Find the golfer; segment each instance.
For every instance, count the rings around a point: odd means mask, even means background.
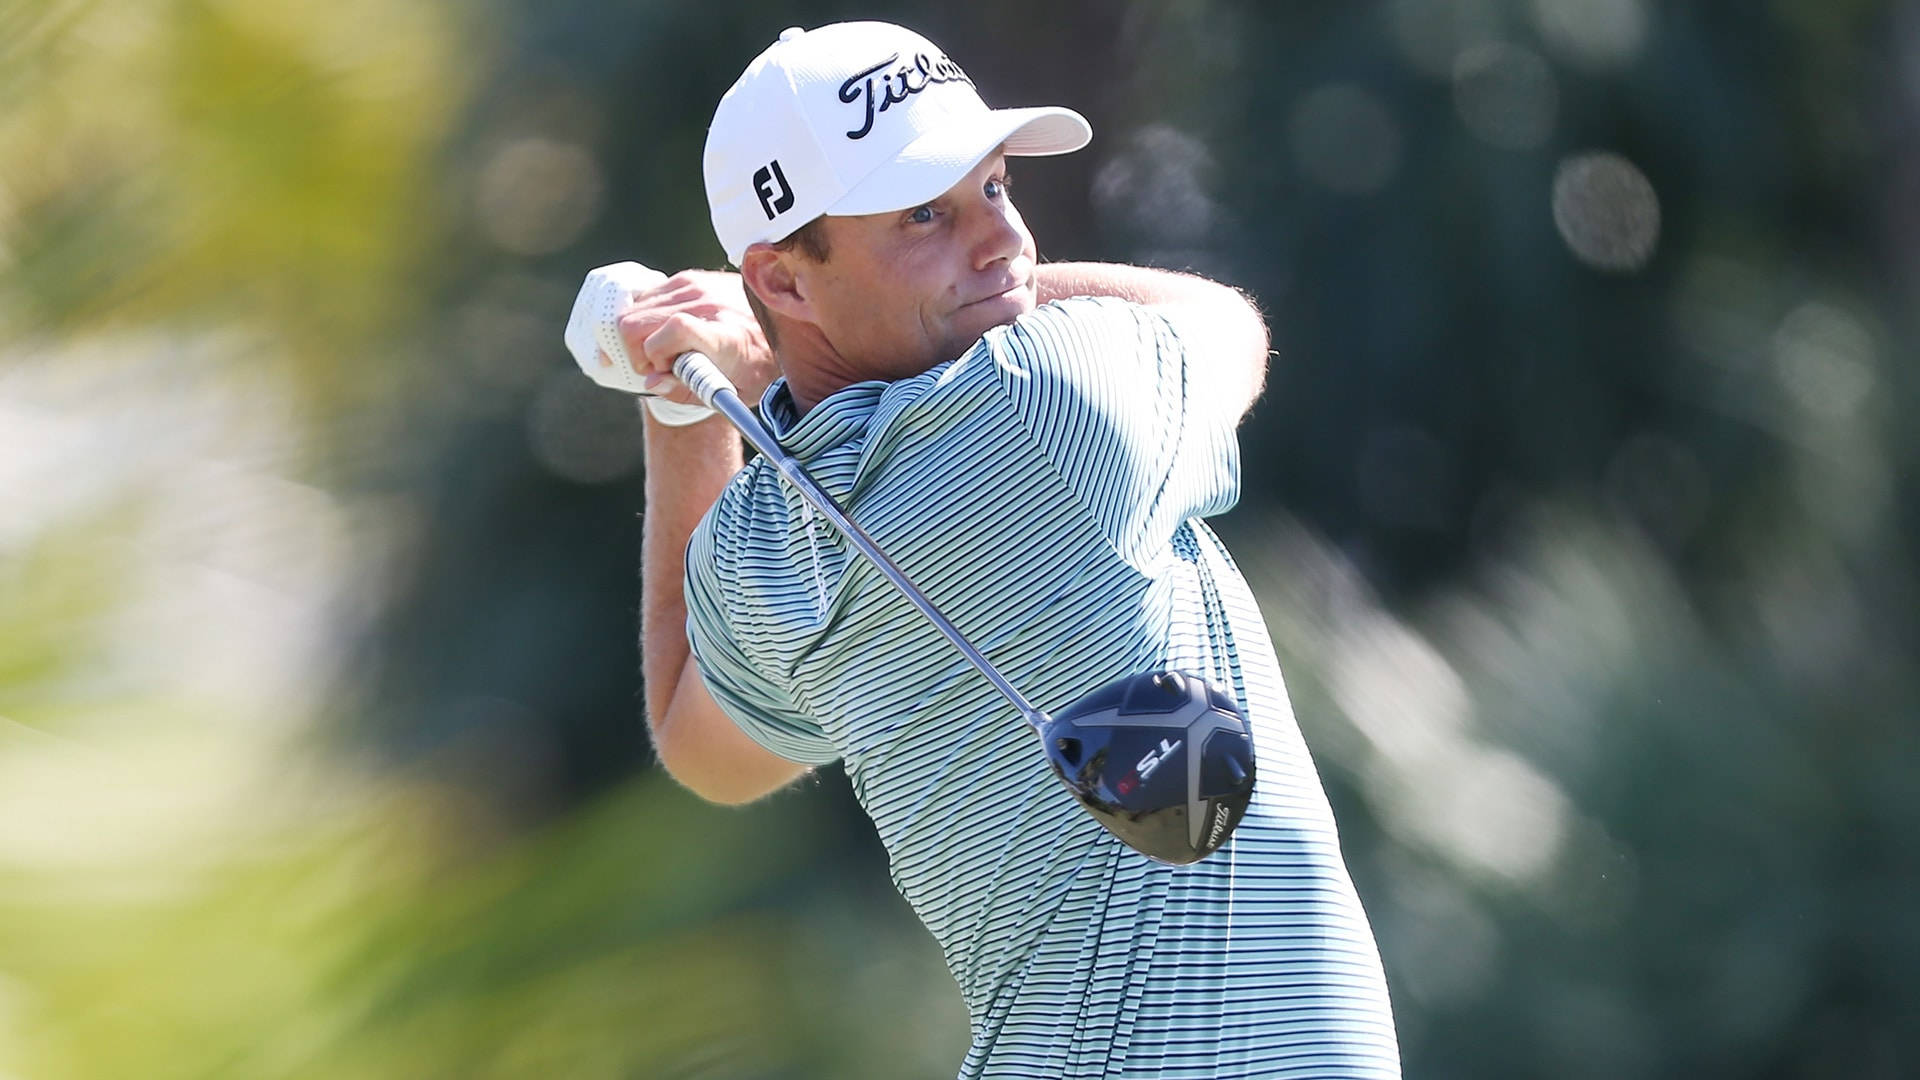
[[[681,783],[713,802],[745,803],[787,785],[810,768],[840,761],[888,852],[893,881],[940,945],[969,1010],[972,1041],[960,1077],[1117,1078],[1388,1077],[1400,1066],[1377,948],[1343,863],[1329,807],[1292,715],[1272,645],[1247,584],[1203,519],[1236,503],[1240,462],[1234,429],[1262,388],[1268,343],[1262,317],[1233,289],[1190,276],[1121,265],[1042,264],[1010,190],[1008,158],[1076,151],[1091,137],[1085,119],[1065,108],[989,110],[962,68],[923,37],[888,23],[849,23],[783,33],[735,82],[713,116],[703,165],[713,226],[737,275],[688,271],[640,294],[619,325],[635,368],[668,397],[647,422],[643,656],[648,716],[660,761]],[[744,468],[739,436],[670,379],[673,358],[691,349],[710,356],[758,408],[776,437],[1030,701],[1049,712],[1124,674],[1174,667],[1233,687],[1250,722],[1260,770],[1250,813],[1221,851],[1190,867],[1154,863],[1112,838],[1053,778],[1029,726],[908,602],[763,463]]]

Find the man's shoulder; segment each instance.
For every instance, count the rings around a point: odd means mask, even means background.
[[[690,541],[687,564],[689,573],[694,572],[697,555],[700,571],[713,572],[729,546],[749,539],[766,528],[770,520],[777,515],[784,526],[786,508],[777,470],[765,457],[756,457],[733,476],[697,525]]]

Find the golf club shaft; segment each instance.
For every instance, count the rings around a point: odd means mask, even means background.
[[[1044,733],[1047,716],[1030,703],[953,625],[870,538],[774,439],[772,435],[740,398],[731,383],[708,357],[689,351],[675,359],[674,374],[706,404],[724,415],[817,512],[821,513],[905,595],[1015,707],[1032,727]]]

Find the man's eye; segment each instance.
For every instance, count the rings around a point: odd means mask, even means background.
[[[909,214],[909,220],[916,224],[929,224],[934,218],[934,213],[931,207],[923,205],[912,210]]]
[[[1002,177],[989,180],[985,187],[985,194],[990,198],[1004,198],[1009,195],[1011,186],[1010,178]]]

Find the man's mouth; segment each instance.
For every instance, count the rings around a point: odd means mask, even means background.
[[[1032,287],[1032,282],[1015,282],[996,292],[989,293],[966,303],[963,307],[976,305],[1002,299],[1018,301],[1020,297],[1013,295],[1028,290]]]

